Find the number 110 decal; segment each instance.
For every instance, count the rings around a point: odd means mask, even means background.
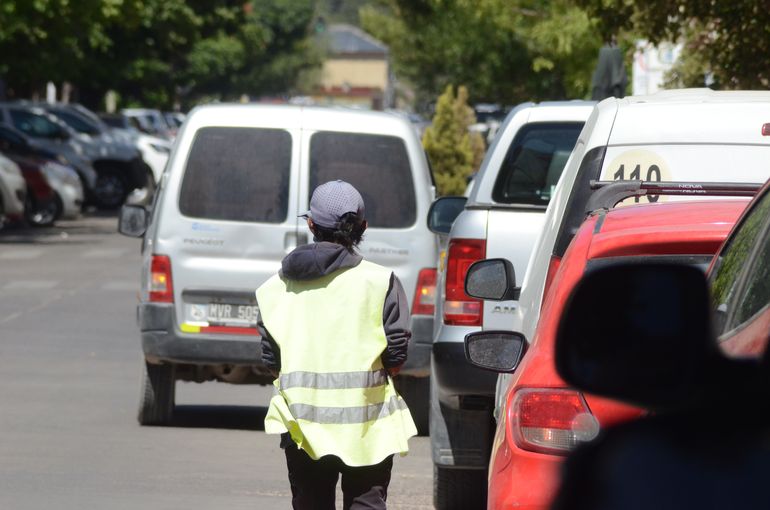
[[[625,165],[621,164],[618,170],[613,175],[613,180],[637,180],[641,180],[641,165],[637,164],[634,169],[629,175],[628,179],[625,176]],[[652,181],[661,182],[661,172],[658,165],[653,164],[648,167],[644,181]],[[659,197],[658,195],[646,195],[645,197],[649,202],[654,203],[658,201]],[[639,203],[640,197],[634,197],[635,203]]]
[[[613,158],[609,164],[604,167],[601,177],[603,181],[612,180],[618,181],[627,180],[637,180],[659,182],[667,182],[672,180],[667,164],[658,154],[648,150],[634,149],[622,153]],[[647,195],[627,199],[616,206],[638,203],[643,200],[650,203],[665,201],[667,197],[662,197],[658,195]]]

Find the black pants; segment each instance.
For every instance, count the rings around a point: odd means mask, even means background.
[[[287,461],[288,473],[292,494],[292,505],[295,510],[335,510],[335,492],[340,473],[342,477],[343,510],[386,509],[387,491],[391,476],[393,456],[389,456],[379,464],[371,466],[351,467],[344,464],[338,457],[329,455],[315,460],[289,440],[284,448]]]

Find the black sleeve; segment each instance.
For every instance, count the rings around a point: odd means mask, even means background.
[[[410,315],[407,298],[401,283],[395,275],[391,274],[390,284],[383,310],[383,325],[387,341],[387,346],[381,357],[382,362],[386,369],[400,367],[407,359],[408,344],[411,337],[410,324]]]
[[[262,363],[272,372],[276,374],[280,372],[281,366],[280,348],[264,325],[260,314],[257,321],[257,329],[261,337]]]

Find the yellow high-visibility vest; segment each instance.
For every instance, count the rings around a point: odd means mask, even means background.
[[[364,466],[377,464],[391,454],[408,452],[407,438],[416,435],[415,425],[404,401],[396,392],[391,378],[383,367],[380,357],[387,345],[383,324],[383,308],[390,281],[391,270],[363,260],[356,267],[342,269],[314,280],[300,281],[274,276],[255,291],[263,323],[280,348],[281,370],[275,382],[277,393],[271,400],[265,423],[265,432],[271,434],[290,433],[292,440],[315,460],[326,455],[336,455],[348,466]]]

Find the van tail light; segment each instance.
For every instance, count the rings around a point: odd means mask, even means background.
[[[482,301],[465,294],[464,285],[466,275],[469,268],[474,262],[486,258],[486,241],[482,239],[454,239],[449,242],[446,266],[446,275],[445,298],[443,309],[444,323],[450,325],[481,326],[483,313]]]
[[[762,132],[762,136],[770,136],[770,123],[766,123],[764,124],[763,124],[761,132]]]
[[[550,259],[545,281],[542,299],[541,300],[541,308],[545,302],[551,285],[560,266],[561,258],[555,255],[553,255]]]
[[[565,455],[580,443],[594,439],[599,434],[599,424],[588,407],[583,395],[576,391],[564,389],[540,389],[526,388],[513,393],[509,407],[511,430],[516,445],[523,449],[546,454]]]
[[[149,301],[154,302],[174,303],[170,257],[163,255],[152,255],[149,279]]]
[[[419,273],[413,301],[412,315],[434,315],[435,306],[436,268],[424,268]]]

